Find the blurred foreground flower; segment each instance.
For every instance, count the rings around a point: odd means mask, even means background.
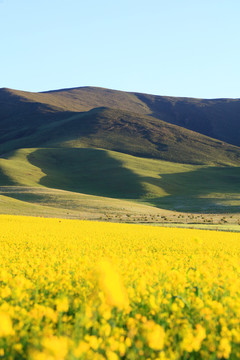
[[[10,335],[14,335],[14,331],[12,327],[12,322],[10,317],[7,313],[1,312],[0,313],[0,337],[5,337]]]
[[[98,264],[97,269],[97,276],[98,284],[100,288],[103,292],[105,296],[106,303],[111,306],[116,307],[119,309],[126,309],[129,305],[128,296],[125,288],[123,284],[120,276],[111,263],[107,260],[103,260]]]

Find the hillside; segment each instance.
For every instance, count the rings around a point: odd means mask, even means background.
[[[0,153],[6,153],[15,149],[29,147],[94,147],[117,151],[137,156],[153,158],[176,162],[196,164],[238,165],[240,156],[240,148],[216,139],[205,136],[200,132],[192,131],[160,119],[160,115],[155,112],[155,118],[150,110],[155,111],[157,107],[153,100],[157,97],[151,97],[153,105],[148,107],[144,102],[138,100],[139,95],[103,89],[89,88],[82,88],[78,89],[67,90],[45,93],[29,93],[4,89],[0,91],[1,110],[0,115]],[[200,101],[195,99],[185,99],[185,106]],[[167,102],[171,103],[173,98],[169,98]],[[162,101],[168,99],[161,97]],[[168,117],[172,117],[169,112]]]
[[[36,148],[18,150],[0,159],[0,189],[3,196],[29,203],[37,203],[59,207],[63,207],[81,212],[93,202],[91,196],[95,196],[95,204],[96,208],[103,207],[105,198],[105,206],[115,211],[118,206],[118,212],[121,207],[126,208],[126,204],[116,203],[117,198],[131,203],[135,210],[130,211],[141,211],[143,214],[145,209],[136,209],[136,204],[150,205],[162,209],[186,212],[213,212],[218,213],[229,212],[234,213],[239,211],[240,203],[239,185],[240,179],[240,168],[181,164],[159,160],[142,158],[106,150],[83,148]],[[64,194],[50,191],[51,188],[69,192]],[[79,195],[81,195],[81,201],[79,204]],[[96,198],[100,199],[96,205]]]
[[[180,126],[222,141],[238,146],[240,146],[240,99],[204,99],[184,98],[160,96],[136,93],[132,93],[93,87],[81,87],[83,88],[66,89],[41,93],[34,93],[8,89],[0,89],[0,122],[1,130],[10,127],[11,134],[20,137],[23,131],[27,131],[30,123],[32,128],[44,123],[48,123],[54,120],[64,118],[71,113],[82,112],[88,111],[95,108],[104,107],[125,111],[141,115],[148,115],[166,122]],[[17,129],[14,134],[13,127],[20,124],[22,128]]]
[[[130,93],[98,88],[85,87],[40,93],[32,93],[0,88],[0,213],[35,214],[51,216],[83,217],[87,213],[90,218],[100,218],[109,213],[121,216],[128,214],[141,217],[143,213],[157,216],[173,211],[215,213],[240,213],[240,195],[239,191],[240,175],[239,169],[240,149],[240,99],[221,99],[211,100],[165,97],[134,93]]]

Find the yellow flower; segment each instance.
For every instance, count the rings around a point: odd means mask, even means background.
[[[63,297],[65,298],[60,298],[56,300],[56,305],[58,313],[59,312],[67,312],[69,308],[69,302],[67,297]]]
[[[233,233],[120,224],[80,221],[7,216],[0,215],[1,242],[0,267],[0,354],[3,358],[20,357],[32,360],[67,360],[72,359],[99,360],[136,359],[176,360],[182,357],[207,359],[210,353],[213,358],[224,359],[232,358],[240,360],[240,302],[239,298],[240,278],[240,233]],[[97,267],[98,260],[108,257],[111,261],[102,261]],[[195,242],[196,237],[200,239],[204,246]]]
[[[220,341],[217,353],[217,357],[219,358],[223,358],[228,359],[231,353],[231,346],[229,340],[226,338],[222,338]]]
[[[35,350],[31,350],[29,353],[29,358],[32,360],[55,360],[54,357],[50,356],[48,353],[42,352]]]
[[[126,345],[124,343],[120,343],[122,344],[119,344],[119,352],[121,357],[123,357],[125,355],[126,351]]]
[[[54,356],[54,359],[57,360],[64,360],[68,352],[68,339],[65,337],[59,337],[54,336],[50,337],[44,338],[42,343],[45,350],[49,355]]]
[[[89,342],[90,347],[95,350],[97,350],[99,346],[99,342],[97,337],[95,336],[89,336],[88,340]]]
[[[109,261],[101,261],[98,265],[97,272],[98,276],[98,280],[100,288],[102,289],[104,293],[106,298],[106,302],[110,305],[114,307],[114,306],[120,309],[127,308],[129,304],[127,294],[119,275]]]
[[[132,342],[130,338],[128,336],[125,341],[125,343],[127,347],[131,347],[132,346]]]
[[[90,345],[88,344],[84,341],[80,341],[79,345],[74,349],[74,355],[77,357],[79,357],[84,353],[88,352],[90,348]]]
[[[193,345],[192,343],[193,348],[195,351],[199,351],[200,350],[202,341],[206,338],[206,332],[204,328],[199,324],[198,325],[197,323],[195,332],[196,334],[193,340]]]
[[[13,347],[14,349],[15,350],[20,353],[22,352],[23,347],[21,343],[16,343],[16,345],[15,343]]]
[[[10,296],[12,292],[10,288],[7,286],[6,287],[2,289],[1,293],[1,297],[4,298],[6,298]]]
[[[112,351],[108,350],[106,354],[107,355],[107,359],[110,360],[119,360],[119,358],[117,354]]]
[[[147,336],[147,340],[149,347],[155,350],[162,350],[164,346],[165,331],[164,331],[163,327],[155,323],[153,322],[155,321],[148,321],[144,326],[144,327],[147,331],[146,338]]]
[[[10,335],[14,335],[14,331],[12,327],[12,322],[10,316],[8,314],[1,311],[0,314],[0,337],[5,337]]]

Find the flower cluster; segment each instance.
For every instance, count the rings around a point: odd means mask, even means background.
[[[154,359],[158,360],[193,359],[240,359],[240,234],[209,231],[166,228],[138,225],[111,224],[72,220],[46,219],[26,217],[0,216],[0,359],[61,360],[118,360],[123,359],[138,360]]]

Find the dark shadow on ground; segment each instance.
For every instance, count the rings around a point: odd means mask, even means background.
[[[126,199],[136,199],[144,196],[145,191],[143,186],[141,185],[139,176],[127,169],[123,167],[122,162],[112,158],[108,155],[107,151],[94,149],[82,148],[77,148],[71,149],[67,148],[57,149],[39,149],[29,155],[28,159],[31,164],[40,168],[46,175],[40,180],[40,184],[47,187],[60,189],[93,195],[117,198]]]
[[[151,202],[156,207],[184,212],[202,212],[209,213],[240,212],[240,167],[206,167],[204,168],[200,168],[194,171],[170,174],[160,174],[159,185],[170,195],[168,196],[152,199]],[[142,180],[156,185],[156,179],[153,183],[152,178],[143,178]],[[233,204],[239,201],[239,206]],[[232,200],[233,205],[230,204]]]
[[[165,196],[167,197],[151,199],[151,204],[159,208],[181,212],[190,213],[203,213],[207,214],[211,213],[213,214],[234,213],[240,213],[240,198],[236,199],[231,199],[230,201],[226,197],[226,202],[219,198],[202,198],[182,196],[183,197],[177,196]],[[238,201],[239,205],[231,205],[231,200]]]
[[[39,149],[29,155],[28,159],[30,163],[40,168],[46,175],[40,180],[40,184],[50,188],[60,189],[93,195],[123,199],[141,200],[141,201],[163,209],[185,212],[206,213],[225,213],[223,212],[235,213],[240,212],[240,167],[210,167],[198,168],[194,171],[169,174],[159,174],[160,178],[158,179],[151,177],[142,177],[123,167],[122,162],[111,157],[107,151],[87,148],[72,149],[66,148],[59,148],[57,149]],[[169,196],[147,198],[146,190],[142,182],[161,187]],[[36,195],[18,194],[17,193],[5,195],[28,202],[32,201],[41,202],[41,195]],[[0,186],[12,186],[17,185],[0,170]]]
[[[11,186],[16,185],[16,183],[12,181],[12,179],[5,174],[1,168],[0,169],[0,186]]]

